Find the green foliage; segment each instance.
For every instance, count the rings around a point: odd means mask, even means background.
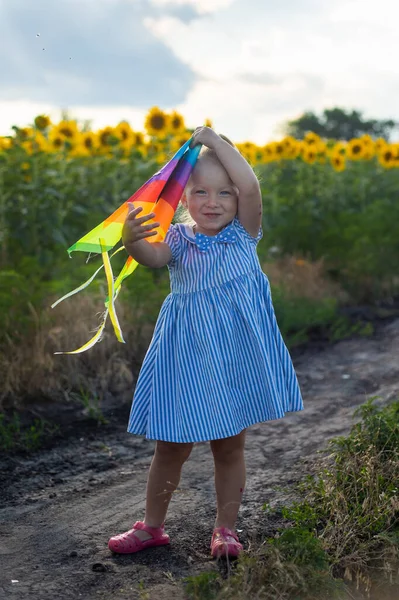
[[[123,202],[153,173],[154,165],[133,157],[128,164],[121,162],[119,158],[97,157],[73,159],[55,154],[38,153],[33,155],[27,155],[22,148],[17,147],[11,151],[0,154],[0,222],[3,226],[4,243],[2,261],[3,265],[21,270],[21,264],[26,257],[35,257],[34,264],[27,265],[26,275],[36,266],[36,274],[53,277],[62,261],[65,269],[65,249],[115,210]],[[30,165],[28,172],[23,171],[21,166],[24,162]]]
[[[185,593],[188,600],[213,600],[216,598],[221,586],[221,581],[218,572],[206,572],[199,575],[188,577],[184,580],[185,586]]]
[[[28,451],[33,451],[39,449],[48,435],[52,435],[59,429],[55,426],[42,419],[34,419],[34,422],[28,426],[22,426],[19,415],[14,412],[11,418],[7,419],[5,414],[0,413],[0,450],[5,451],[19,450]]]
[[[320,117],[310,111],[306,112],[296,119],[289,122],[286,126],[286,133],[300,139],[309,131],[313,132],[324,138],[331,138],[341,140],[348,140],[366,134],[376,138],[382,137],[388,140],[393,129],[398,124],[391,120],[380,120],[372,119],[368,120],[364,119],[361,112],[353,110],[350,112],[337,107],[332,109],[325,109]]]
[[[309,298],[302,298],[292,297],[286,294],[283,288],[272,287],[273,304],[280,330],[286,342],[289,347],[305,342],[309,339],[309,330],[313,328],[327,328],[336,319],[337,313],[337,303],[335,299],[314,300]]]
[[[246,600],[251,597],[260,600],[314,600],[352,597],[351,592],[347,593],[341,577],[354,579],[368,591],[373,584],[373,575],[378,567],[389,581],[398,568],[399,549],[399,400],[383,408],[377,406],[373,397],[355,412],[355,416],[360,418],[347,437],[339,437],[332,440],[326,450],[327,457],[315,466],[316,475],[308,475],[297,487],[303,498],[289,507],[283,508],[281,512],[287,523],[274,537],[266,539],[261,547],[242,553],[226,581],[214,573],[206,573],[189,579],[188,599],[195,600]],[[266,503],[263,508],[269,515],[272,508]]]
[[[186,590],[188,600],[246,600],[250,599],[265,600],[326,600],[334,598],[344,599],[342,582],[332,578],[328,568],[328,561],[320,541],[309,532],[300,528],[292,528],[278,538],[267,540],[257,549],[241,555],[229,574],[228,578],[223,580],[221,576],[211,572],[188,578],[189,584]]]
[[[84,388],[83,386],[80,386],[79,392],[73,392],[69,395],[75,400],[83,405],[89,417],[97,422],[97,424],[107,424],[108,422],[102,412],[101,407],[101,401],[100,396],[96,393]]]
[[[332,298],[316,299],[291,296],[282,288],[272,286],[273,304],[279,326],[286,343],[289,348],[308,341],[314,331],[333,342],[354,335],[370,336],[374,329],[371,323],[353,322],[347,317],[338,314],[338,303],[336,299]]]
[[[369,569],[383,566],[388,573],[399,556],[399,400],[384,408],[376,407],[373,397],[354,413],[362,419],[354,425],[349,436],[336,438],[331,441],[326,451],[328,455],[321,464],[317,475],[307,477],[299,487],[305,499],[282,511],[284,517],[293,521],[296,527],[308,529],[310,533],[317,534],[328,554],[330,563],[340,572],[345,571],[363,575]]]
[[[278,247],[281,254],[306,256],[310,260],[323,259],[329,272],[356,301],[367,302],[386,296],[390,296],[397,291],[396,266],[399,262],[399,204],[396,199],[399,186],[399,169],[385,170],[376,163],[360,162],[348,163],[346,170],[336,174],[329,165],[317,164],[310,166],[300,161],[283,161],[277,164],[264,165],[262,169],[262,189],[264,204],[264,237],[259,248],[264,255],[271,246]]]

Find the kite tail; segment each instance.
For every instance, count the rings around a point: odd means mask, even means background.
[[[93,337],[81,347],[73,351],[60,352],[55,352],[55,354],[78,354],[90,349],[101,339],[108,316],[110,316],[115,334],[119,342],[125,343],[115,308],[115,301],[122,286],[115,287],[110,258],[106,249],[104,239],[99,239],[102,252],[103,265],[97,270],[89,280],[53,304],[52,307],[55,306],[63,300],[87,287],[95,277],[100,270],[104,268],[106,276],[108,288],[108,298],[106,304],[107,308],[103,316],[103,321]],[[124,247],[122,247],[112,254],[112,257]]]
[[[85,282],[59,299],[51,305],[51,309],[55,307],[63,301],[68,298],[83,290],[90,285],[90,283],[94,280],[97,275],[104,267],[104,262],[86,282]],[[123,250],[124,250],[124,246],[122,246],[112,253],[111,258],[112,258],[118,253]]]

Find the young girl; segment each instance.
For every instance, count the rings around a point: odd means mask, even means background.
[[[172,293],[164,301],[136,386],[128,427],[128,431],[157,441],[148,477],[145,517],[128,531],[109,539],[109,548],[116,553],[133,553],[149,547],[169,544],[169,537],[163,528],[170,500],[179,483],[182,466],[189,456],[195,442],[209,441],[214,459],[217,514],[211,541],[211,556],[237,556],[242,548],[234,529],[245,485],[244,445],[246,428],[253,424],[283,417],[286,412],[302,410],[303,404],[294,368],[276,322],[268,279],[261,269],[255,248],[261,237],[262,200],[259,183],[251,167],[228,139],[207,127],[199,127],[195,131],[191,145],[204,144],[183,195],[182,203],[192,217],[194,225],[171,225],[163,242],[150,243],[145,239],[155,234],[159,223],[146,224],[155,214],[138,217],[141,208],[132,209],[126,220],[123,232],[123,243],[129,254],[141,264],[154,268],[169,266]]]

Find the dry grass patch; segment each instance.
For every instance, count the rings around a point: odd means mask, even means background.
[[[268,276],[272,285],[276,286],[281,289],[290,296],[305,298],[313,300],[322,300],[328,298],[334,298],[340,303],[346,303],[349,299],[349,295],[339,284],[331,280],[326,271],[323,259],[312,262],[300,257],[292,256],[286,256],[263,263],[263,270]]]

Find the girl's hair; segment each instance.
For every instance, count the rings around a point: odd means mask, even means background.
[[[198,159],[199,160],[202,158],[209,158],[218,162],[220,162],[217,156],[215,151],[205,146],[202,146]],[[234,148],[236,148],[235,144],[226,136],[222,134],[218,134],[220,138],[221,138]]]

